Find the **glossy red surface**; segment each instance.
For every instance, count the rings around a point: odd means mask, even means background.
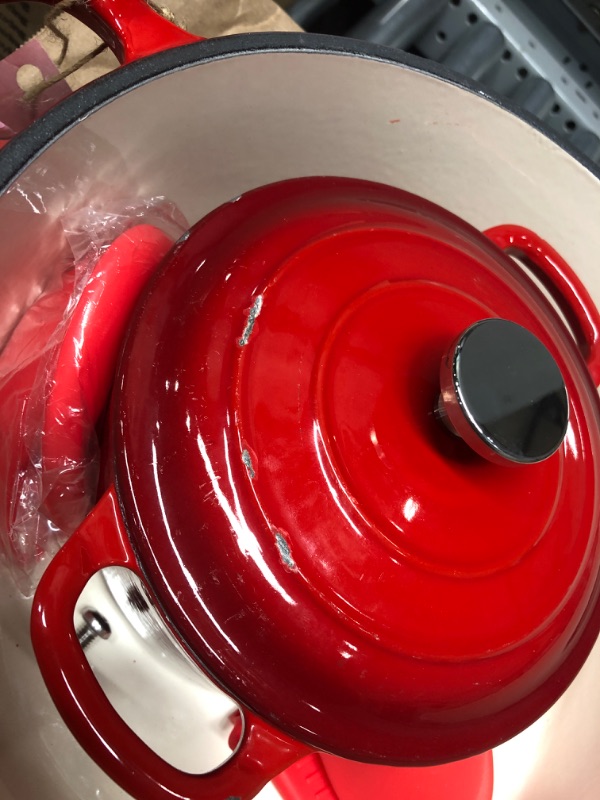
[[[120,515],[115,491],[109,489],[84,523],[50,563],[39,585],[32,612],[31,635],[36,657],[51,694],[64,719],[79,742],[104,770],[126,791],[139,800],[222,800],[233,797],[246,800],[253,797],[268,780],[309,751],[305,746],[290,739],[250,713],[246,713],[243,736],[236,752],[226,764],[206,775],[194,775],[178,770],[157,756],[124,722],[112,706],[98,683],[78,641],[73,622],[75,605],[89,578],[101,568],[108,566],[126,566],[137,572],[139,568]]]
[[[550,244],[528,229],[518,225],[501,225],[484,231],[486,235],[502,249],[510,255],[520,258],[547,289],[569,323],[580,348],[586,359],[589,371],[596,386],[600,385],[600,316],[587,290],[577,275],[560,255]]]
[[[493,789],[493,763],[491,751],[469,759],[435,767],[423,768],[397,768],[365,764],[341,759],[331,755],[315,753],[300,760],[275,779],[275,785],[284,800],[363,800],[375,796],[380,800],[454,800],[491,800]]]
[[[42,472],[45,485],[44,511],[62,530],[71,531],[74,519],[82,519],[75,509],[94,492],[84,481],[84,472],[88,465],[91,435],[109,399],[121,346],[133,309],[142,289],[173,244],[173,240],[156,227],[149,225],[136,225],[120,235],[99,258],[71,316],[57,353],[48,392],[45,398],[44,428],[42,440]]]
[[[523,729],[556,700],[582,664],[598,632],[598,504],[599,404],[586,364],[559,317],[524,272],[482,235],[440,208],[393,188],[353,180],[313,178],[266,187],[236,199],[200,222],[179,246],[138,309],[125,350],[114,410],[117,488],[127,527],[147,580],[175,629],[214,677],[244,705],[303,742],[347,757],[403,765],[437,763],[482,751]],[[570,400],[570,426],[561,450],[542,464],[509,469],[483,461],[434,418],[440,359],[459,334],[476,320],[496,316],[519,322],[542,340],[562,369]]]
[[[86,0],[86,3],[75,3],[69,7],[68,13],[78,18],[96,32],[113,51],[122,64],[174,47],[200,41],[202,38],[189,33],[168,20],[155,11],[143,0]],[[57,5],[60,0],[39,0],[44,3],[51,6]],[[0,4],[11,2],[13,0],[0,0]]]
[[[42,401],[43,432],[41,438],[41,476],[44,486],[44,512],[61,530],[70,531],[88,510],[93,488],[86,485],[84,479],[90,452],[90,437],[110,395],[122,340],[141,289],[172,245],[172,240],[153,225],[135,225],[119,236],[99,258],[75,307],[69,315],[67,310],[74,292],[75,270],[66,270],[57,289],[42,296],[23,316],[9,343],[0,356],[0,374],[8,377],[0,382],[0,428],[8,433],[0,463],[0,485],[11,487],[4,500],[2,528],[11,531],[15,513],[14,496],[23,491],[22,481],[27,481],[31,454],[28,449],[27,426],[33,425],[29,403]],[[43,369],[48,372],[47,393],[31,399],[32,390]],[[57,340],[57,330],[66,323],[60,345],[48,364],[47,342]],[[18,561],[22,556],[16,542],[14,557]],[[76,270],[81,273],[85,270],[80,263]]]
[[[74,8],[70,11],[78,16],[100,35],[116,54],[122,64],[128,63],[149,55],[171,48],[200,41],[202,38],[189,33],[156,12],[143,0],[88,0],[85,4]]]

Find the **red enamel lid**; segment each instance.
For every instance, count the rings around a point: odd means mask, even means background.
[[[442,762],[483,750],[520,731],[554,702],[584,661],[598,630],[598,568],[600,560],[597,498],[600,418],[596,393],[584,361],[557,314],[520,267],[481,234],[437,206],[394,188],[348,179],[311,178],[276,184],[249,193],[210,214],[177,246],[138,309],[125,349],[116,396],[116,482],[125,522],[149,584],[174,629],[207,670],[242,703],[302,741],[346,757],[399,764]],[[488,321],[514,323],[551,355],[563,378],[569,413],[555,451],[538,463],[513,465],[509,459],[487,458],[450,430],[456,405],[443,385],[449,419],[439,412],[440,368],[454,351],[466,357],[468,340],[459,338]]]

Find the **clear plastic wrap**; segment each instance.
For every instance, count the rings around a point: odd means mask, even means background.
[[[29,177],[10,189],[10,213],[31,215],[33,237],[40,217],[53,217],[43,224],[52,230],[51,264],[44,264],[43,280],[32,271],[28,286],[16,266],[0,275],[7,292],[1,321],[4,335],[0,340],[0,487],[2,503],[0,510],[0,549],[22,594],[30,594],[35,585],[37,566],[48,555],[52,555],[80,523],[96,500],[101,472],[102,428],[121,343],[137,298],[175,240],[188,228],[188,223],[175,206],[164,198],[116,197],[105,189],[95,194],[89,177],[72,184],[71,200],[59,214],[50,214],[50,205],[57,188],[49,176],[36,176],[33,184]]]

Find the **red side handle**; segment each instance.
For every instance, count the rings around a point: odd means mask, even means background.
[[[63,530],[69,532],[79,523],[89,508],[88,501],[91,489],[85,479],[90,450],[90,437],[108,401],[121,348],[135,304],[144,287],[173,244],[172,239],[153,225],[139,224],[122,233],[101,255],[81,294],[60,344],[45,404],[44,423],[42,439],[42,473],[44,485],[44,513]]]
[[[298,761],[275,779],[274,784],[284,800],[340,800],[339,796],[334,791],[324,769],[320,754],[314,753]],[[379,787],[377,787],[377,796],[379,796]],[[397,800],[403,800],[400,795]]]
[[[485,235],[509,255],[513,255],[523,260],[531,271],[540,281],[552,297],[565,317],[570,326],[596,386],[600,385],[600,315],[591,297],[582,282],[573,270],[554,248],[543,239],[525,227],[514,225],[502,225],[485,230]]]
[[[143,0],[82,0],[68,7],[68,12],[92,29],[108,46],[115,53],[121,64],[129,63],[143,57],[179,46],[204,40],[202,38],[189,33],[166,19],[154,10]],[[40,0],[49,5],[56,5],[60,0]],[[14,2],[12,0],[0,0],[0,3]]]
[[[193,775],[175,768],[162,759],[131,730],[114,709],[98,683],[79,644],[73,622],[75,605],[82,590],[92,575],[106,566],[125,566],[141,575],[120,514],[115,489],[111,487],[85,521],[48,565],[34,597],[31,625],[32,644],[46,685],[62,717],[83,748],[112,779],[137,800],[223,800],[230,798],[251,800],[271,778],[311,751],[308,747],[290,738],[251,713],[244,710],[244,730],[237,750],[227,762],[212,772],[202,775]]]

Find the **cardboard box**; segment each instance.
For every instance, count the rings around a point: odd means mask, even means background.
[[[56,67],[60,74],[73,90],[118,66],[117,59],[95,34],[69,14],[55,9],[45,9],[35,4],[26,3],[0,9],[0,56],[14,49],[14,45],[31,37],[40,45]],[[247,31],[288,31],[299,30],[297,26],[273,0],[165,0],[161,0],[159,10],[170,19],[192,33],[207,37],[212,37]],[[47,79],[40,75],[39,69],[26,72],[21,64],[19,86],[27,95],[42,90]],[[69,0],[63,0],[61,6],[70,5]]]

